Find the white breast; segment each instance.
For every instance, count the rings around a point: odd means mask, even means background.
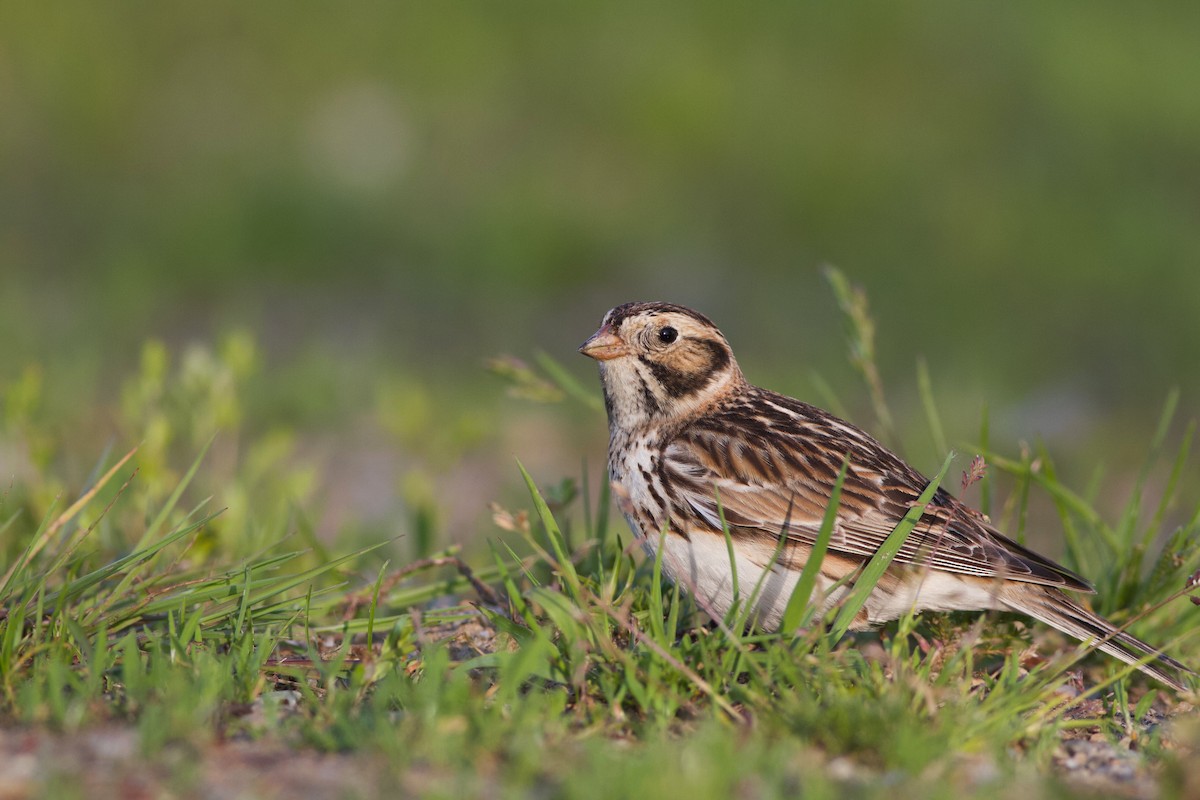
[[[610,448],[610,475],[612,480],[620,485],[633,507],[649,514],[651,520],[638,520],[626,514],[631,530],[638,535],[649,535],[653,532],[660,532],[669,517],[669,508],[663,505],[669,501],[657,469],[658,448],[654,439],[640,438],[628,445],[620,441],[614,441]]]

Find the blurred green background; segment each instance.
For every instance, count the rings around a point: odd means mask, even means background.
[[[582,409],[514,401],[482,365],[494,354],[545,351],[594,388],[593,368],[573,353],[610,306],[631,299],[666,299],[699,307],[723,327],[752,380],[819,402],[812,377],[819,374],[867,428],[869,404],[846,359],[842,322],[820,267],[832,262],[868,291],[879,329],[879,361],[913,455],[926,470],[941,462],[924,439],[913,364],[924,356],[953,442],[973,440],[986,402],[998,450],[1041,437],[1085,465],[1094,451],[1138,454],[1150,437],[1164,396],[1178,385],[1188,419],[1200,394],[1200,14],[1197,4],[784,4],[468,3],[4,3],[0,13],[0,382],[58,435],[40,448],[5,447],[4,466],[17,475],[29,459],[58,463],[67,479],[84,475],[108,440],[123,448],[142,440],[137,386],[163,357],[186,374],[194,342],[221,351],[241,386],[236,417],[252,431],[290,436],[279,458],[312,460],[322,527],[382,525],[396,509],[427,509],[452,539],[479,529],[485,501],[517,487],[514,454],[547,479],[603,458],[603,423]]]

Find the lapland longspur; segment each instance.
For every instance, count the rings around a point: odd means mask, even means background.
[[[828,551],[821,563],[816,592],[828,610],[850,590],[842,581],[869,560],[928,485],[928,480],[864,431],[816,407],[747,383],[722,332],[704,315],[678,305],[650,302],[625,304],[610,310],[579,352],[598,361],[610,431],[609,470],[631,528],[649,551],[663,542],[662,564],[665,575],[701,597],[705,607],[723,616],[734,603],[733,575],[721,519],[728,525],[734,547],[738,592],[744,598],[762,581],[754,611],[762,628],[775,630],[812,548],[843,460],[849,463]],[[1094,592],[1082,577],[1000,534],[984,517],[939,488],[851,627],[864,629],[899,617],[909,611],[1006,610],[1026,614],[1132,665],[1148,658],[1139,668],[1165,684],[1183,690],[1182,676],[1196,673],[1073,601],[1064,591]]]

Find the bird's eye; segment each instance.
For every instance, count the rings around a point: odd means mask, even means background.
[[[674,328],[669,326],[665,326],[658,331],[658,337],[660,341],[665,344],[670,344],[677,340],[678,336],[678,331]]]

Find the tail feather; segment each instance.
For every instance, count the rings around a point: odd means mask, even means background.
[[[1119,629],[1103,618],[1079,605],[1058,589],[1026,584],[1002,592],[999,598],[1006,606],[1057,629],[1139,669],[1159,681],[1179,691],[1188,690],[1182,676],[1196,677],[1197,673],[1159,650]]]

